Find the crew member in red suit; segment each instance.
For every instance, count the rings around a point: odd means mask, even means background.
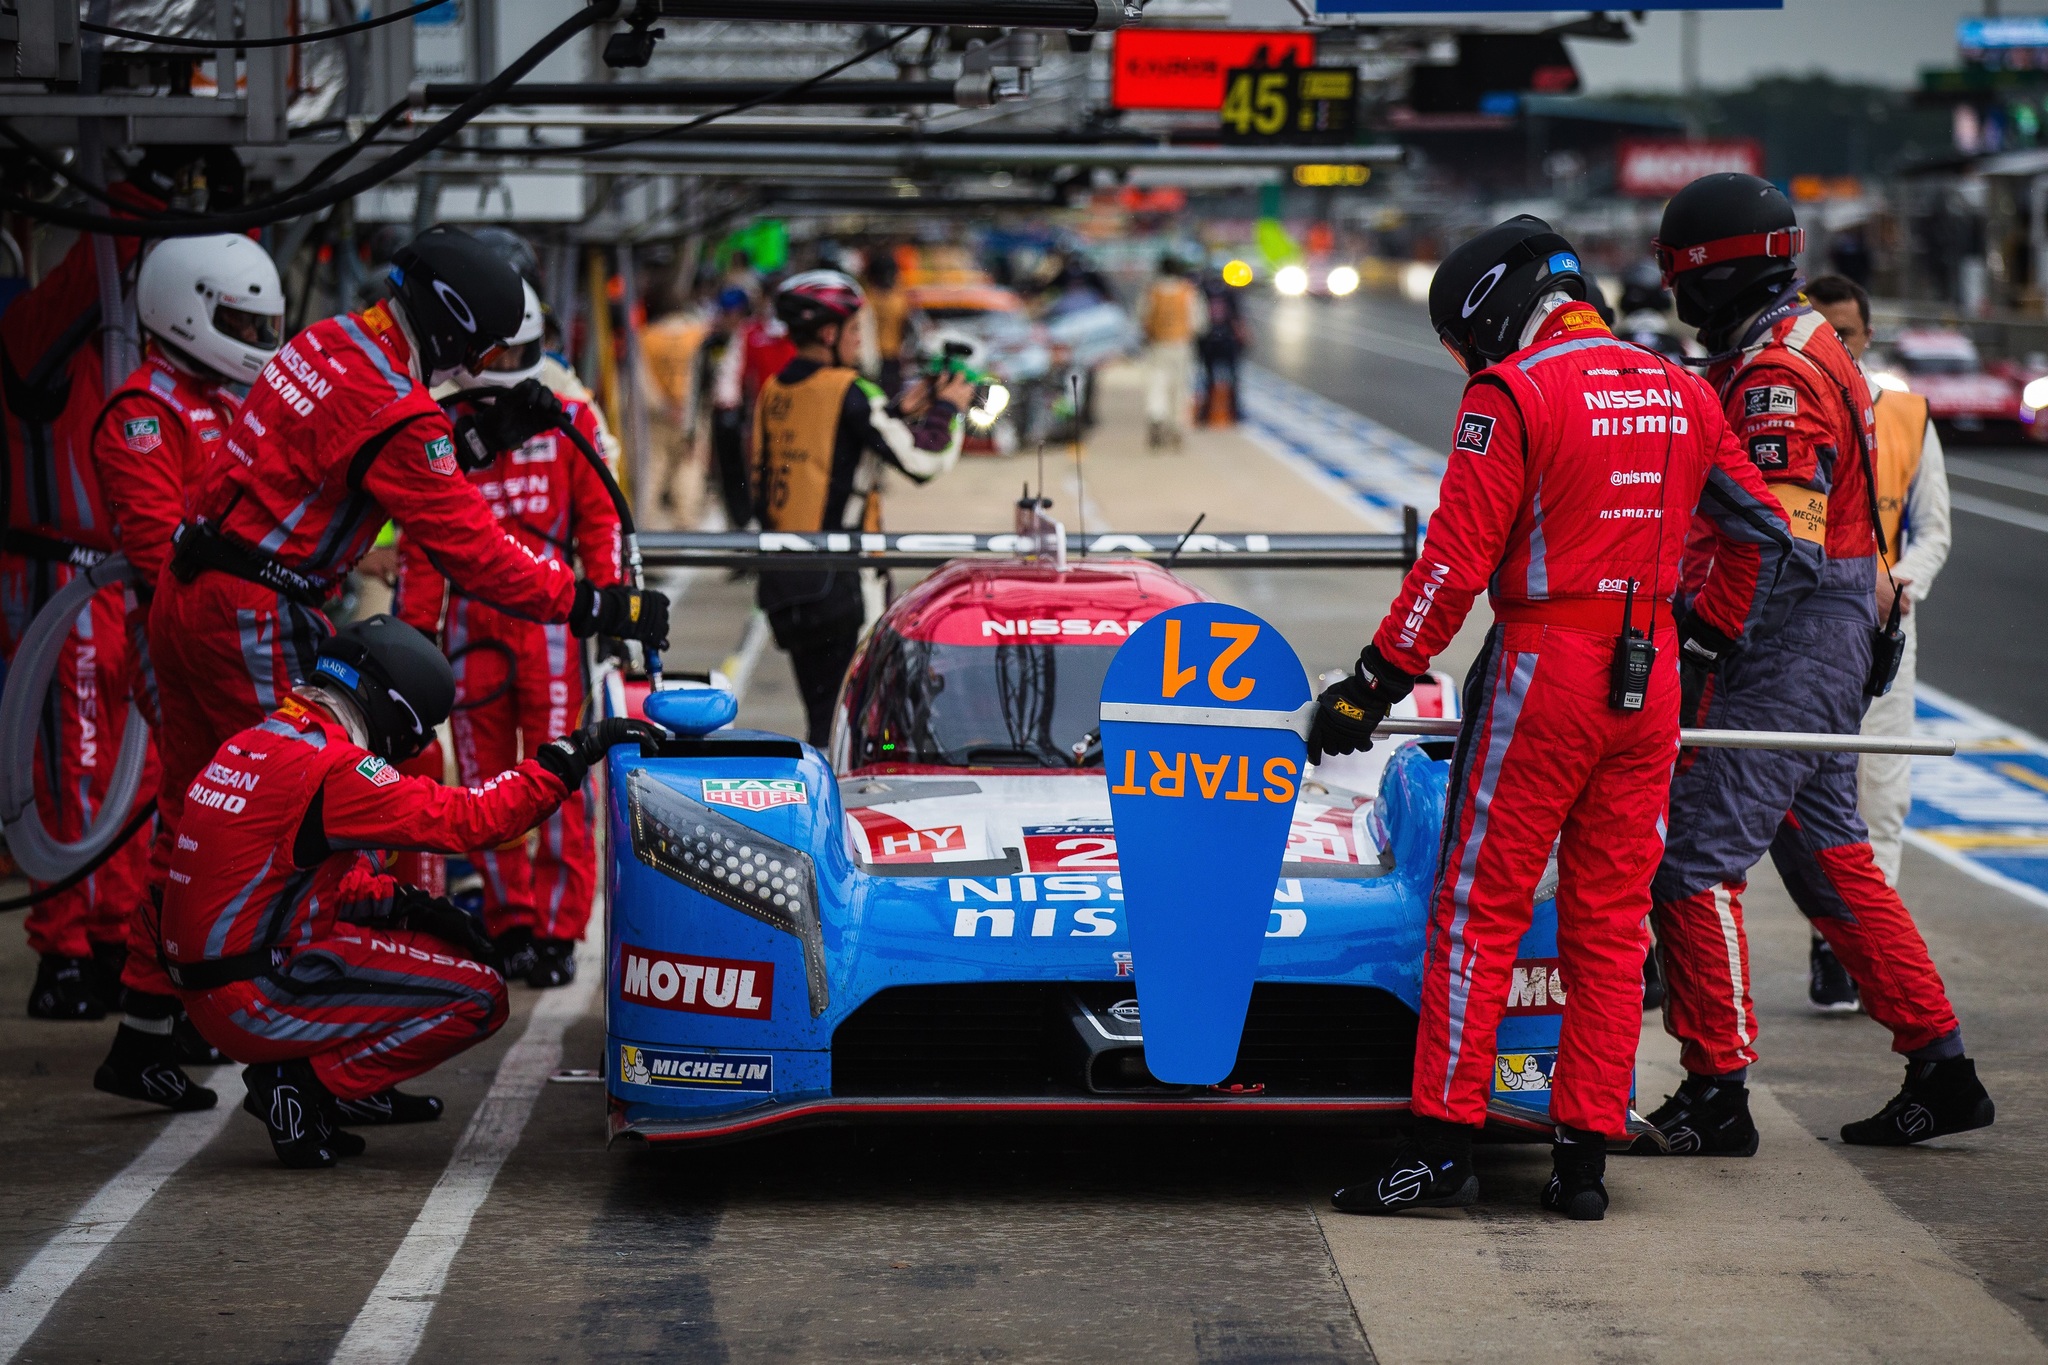
[[[659,732],[642,721],[605,720],[537,747],[534,757],[474,788],[450,787],[399,771],[448,713],[455,685],[447,660],[418,632],[387,615],[349,624],[322,643],[311,675],[269,717],[229,738],[190,785],[161,917],[164,964],[199,1029],[246,1069],[247,1109],[266,1123],[276,1153],[287,1167],[319,1167],[364,1150],[350,1126],[430,1120],[442,1112],[439,1099],[397,1091],[396,1086],[490,1036],[507,1018],[506,994],[490,946],[463,911],[385,876],[361,850],[461,850],[516,838],[554,810],[612,743]]]
[[[1416,1128],[1387,1168],[1333,1196],[1337,1209],[1365,1214],[1470,1204],[1478,1197],[1469,1144],[1484,1124],[1496,1066],[1495,1037],[1539,881],[1556,847],[1558,949],[1568,994],[1549,1100],[1557,1136],[1543,1206],[1577,1220],[1605,1217],[1605,1144],[1624,1134],[1640,1025],[1650,879],[1663,848],[1664,813],[1679,724],[1678,636],[1671,609],[1688,522],[1698,511],[1712,529],[1721,558],[1692,608],[1733,640],[1764,624],[1794,539],[1704,384],[1656,354],[1617,339],[1585,299],[1588,286],[1575,250],[1540,219],[1519,216],[1453,251],[1437,272],[1428,303],[1438,335],[1471,375],[1426,544],[1352,675],[1323,692],[1309,740],[1310,759],[1370,747],[1373,730],[1455,635],[1477,595],[1487,590],[1496,620],[1467,679],[1463,727],[1452,760],[1424,959],[1412,1102]]]
[[[402,538],[396,614],[440,642],[453,666],[457,691],[450,725],[459,780],[473,787],[576,722],[586,698],[584,650],[566,626],[522,619],[448,586],[419,541]],[[579,788],[540,824],[535,850],[481,846],[469,852],[482,877],[485,926],[501,953],[507,978],[522,974],[533,987],[561,986],[575,977],[574,947],[587,925],[594,897],[596,858],[584,793]],[[621,583],[621,524],[602,477],[568,436],[555,428],[480,460],[459,444],[465,467],[504,531],[542,560],[580,562],[584,576],[599,587]],[[508,389],[541,376],[543,321],[540,299],[529,283],[522,323],[499,356],[474,375],[464,371],[454,380],[457,388]],[[600,447],[598,414],[586,399],[564,398],[563,414],[594,451]]]

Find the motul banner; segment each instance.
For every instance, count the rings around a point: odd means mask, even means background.
[[[1617,149],[1617,188],[1626,195],[1666,199],[1701,176],[1727,172],[1763,175],[1762,145],[1753,139],[1690,141],[1678,139],[1624,140]]]

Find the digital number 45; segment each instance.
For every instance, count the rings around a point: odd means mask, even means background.
[[[1210,624],[1210,636],[1229,642],[1209,665],[1205,681],[1210,692],[1219,700],[1240,701],[1252,695],[1256,682],[1255,678],[1246,676],[1233,683],[1225,681],[1228,670],[1249,648],[1259,634],[1260,625],[1218,622]],[[1162,683],[1162,696],[1170,700],[1197,677],[1199,665],[1180,667],[1181,626],[1180,620],[1168,620],[1165,625]]]

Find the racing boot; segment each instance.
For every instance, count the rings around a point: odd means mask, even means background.
[[[1861,1013],[1859,990],[1855,982],[1825,939],[1815,935],[1811,941],[1809,967],[1809,1003],[1814,1010],[1824,1013]]]
[[[1948,1134],[1989,1126],[1994,1122],[1995,1104],[1976,1075],[1973,1060],[1965,1057],[1928,1061],[1907,1061],[1903,1088],[1878,1114],[1840,1129],[1843,1142],[1858,1145],[1901,1146]]]
[[[253,1065],[243,1071],[247,1091],[242,1107],[265,1124],[274,1150],[281,1163],[291,1169],[319,1169],[333,1166],[341,1156],[358,1154],[363,1150],[361,1139],[333,1128],[329,1115],[332,1096],[320,1085],[308,1061],[297,1059],[288,1062]],[[337,1139],[348,1138],[347,1147]]]
[[[1369,1181],[1339,1189],[1332,1195],[1332,1205],[1337,1211],[1359,1214],[1392,1214],[1412,1209],[1468,1207],[1477,1201],[1479,1185],[1470,1160],[1472,1129],[1431,1119],[1420,1119],[1412,1133],[1401,1141],[1391,1162]]]
[[[207,1066],[224,1064],[231,1060],[204,1037],[183,1009],[179,1007],[174,1019],[171,1037],[176,1060],[182,1065]]]
[[[1541,1197],[1541,1206],[1575,1221],[1602,1221],[1609,1202],[1604,1186],[1605,1139],[1598,1135],[1559,1128],[1559,1140],[1553,1145],[1553,1172]]]
[[[533,971],[537,960],[534,936],[529,926],[516,926],[497,935],[493,941],[502,962],[502,974],[507,980],[526,975]]]
[[[120,1097],[157,1104],[182,1113],[213,1108],[217,1102],[217,1093],[193,1080],[179,1067],[170,1031],[154,1032],[136,1027],[133,1020],[123,1020],[108,1054],[93,1076],[94,1089]]]
[[[440,1097],[405,1093],[393,1087],[359,1099],[334,1099],[332,1107],[332,1122],[339,1127],[384,1126],[437,1121],[443,1112],[444,1106]]]
[[[1646,1013],[1661,1010],[1666,1000],[1666,987],[1657,950],[1653,947],[1646,955],[1644,965],[1644,987],[1643,1008]]]
[[[89,976],[94,994],[106,1011],[110,1013],[120,1008],[123,991],[121,976],[127,957],[127,945],[123,942],[104,942],[95,940],[91,943],[93,964]]]
[[[567,985],[576,978],[575,941],[560,939],[535,939],[532,945],[534,963],[525,975],[528,986],[542,989]]]
[[[27,1005],[28,1017],[50,1020],[87,1021],[103,1019],[108,1011],[94,988],[94,963],[91,957],[73,957],[56,954],[42,954]]]
[[[1746,1085],[1692,1075],[1647,1118],[1665,1137],[1671,1155],[1753,1156],[1759,1148],[1759,1136],[1749,1112]],[[1640,1142],[1631,1151],[1650,1155],[1657,1149]]]

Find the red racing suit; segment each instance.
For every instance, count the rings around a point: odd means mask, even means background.
[[[422,1073],[495,1032],[507,1016],[505,985],[498,974],[424,933],[388,928],[399,887],[357,850],[414,849],[448,852],[501,843],[531,827],[566,795],[561,782],[533,760],[466,791],[402,773],[357,744],[325,708],[296,694],[263,722],[231,737],[191,783],[170,869],[162,920],[162,949],[188,1014],[206,1038],[238,1062],[256,1063],[308,1058],[323,1085],[343,1100],[364,1097]]]
[[[225,432],[242,402],[234,387],[188,375],[153,347],[149,356],[106,401],[91,434],[91,453],[119,549],[135,567],[139,598],[146,603],[170,556],[173,534],[187,511],[187,495],[223,445]],[[173,988],[157,960],[155,903],[147,895],[134,897],[126,927],[129,952],[121,974],[124,985],[153,995],[170,996]],[[159,722],[153,671],[145,655],[131,672],[134,695],[145,716]],[[170,851],[169,821],[160,821],[151,850],[150,884],[158,900]],[[161,779],[154,754],[142,791],[154,795]],[[144,612],[139,609],[130,631],[144,627]]]
[[[0,322],[0,480],[4,480],[4,543],[0,543],[0,657],[11,663],[20,640],[39,611],[83,567],[114,548],[107,509],[90,452],[91,431],[104,397],[99,301],[92,238],[81,236],[47,276],[8,306]],[[67,843],[81,837],[99,813],[124,735],[132,649],[126,631],[130,593],[111,587],[94,596],[64,647],[42,714],[34,757],[38,812],[54,837]],[[143,897],[146,842],[138,836],[78,886],[32,906],[25,925],[33,951],[79,957],[90,955],[92,942],[121,943],[129,912]],[[138,238],[114,238],[116,258],[124,272],[135,260]],[[148,209],[162,205],[128,185],[118,185],[114,197]]]
[[[577,724],[586,696],[583,650],[564,624],[541,624],[509,615],[458,590],[444,594],[445,581],[415,538],[402,537],[396,612],[402,619],[441,640],[455,671],[457,691],[450,722],[459,781],[474,786]],[[598,473],[567,437],[550,430],[469,475],[505,531],[541,559],[582,562],[584,576],[601,587],[622,581],[620,520]],[[577,790],[540,826],[536,850],[529,856],[523,844],[471,851],[483,879],[486,929],[494,936],[522,926],[539,938],[580,940],[592,909],[596,864],[584,790]],[[563,408],[577,430],[598,449],[597,410],[586,401],[565,398]]]
[[[164,725],[160,745],[165,813],[175,831],[184,791],[227,737],[259,721],[310,670],[318,648],[332,628],[320,609],[392,516],[463,589],[514,615],[537,621],[565,621],[574,600],[574,578],[567,563],[542,557],[501,530],[478,488],[460,475],[449,422],[416,372],[410,346],[387,304],[318,322],[287,342],[267,365],[224,440],[227,456],[209,466],[180,534],[180,551],[160,581],[150,614],[149,634]],[[183,565],[208,545],[240,562],[238,569]]]
[[[1789,893],[1858,983],[1867,1013],[1892,1031],[1894,1050],[1917,1059],[1962,1055],[1960,1028],[1925,944],[1905,907],[1876,867],[1857,803],[1856,755],[1716,749],[1683,754],[1671,789],[1670,839],[1653,885],[1654,922],[1667,981],[1666,1029],[1682,1041],[1682,1063],[1696,1075],[1728,1075],[1754,1062],[1758,1021],[1752,1004],[1741,900],[1748,872],[1768,851]],[[1853,734],[1861,727],[1874,626],[1875,537],[1869,473],[1874,426],[1866,380],[1832,328],[1795,295],[1769,309],[1751,326],[1738,356],[1713,370],[1731,426],[1804,542],[1824,552],[1817,585],[1785,618],[1720,665],[1697,723],[1711,728],[1780,729]],[[1713,570],[1711,548],[1695,545],[1687,557],[1688,585]]]
[[[1732,438],[1711,389],[1653,353],[1616,339],[1587,304],[1565,304],[1549,314],[1533,344],[1471,378],[1428,536],[1373,643],[1394,667],[1419,675],[1456,633],[1480,590],[1487,590],[1497,621],[1467,679],[1463,727],[1455,751],[1425,952],[1412,1106],[1416,1114],[1471,1126],[1485,1123],[1495,1068],[1495,1038],[1537,886],[1556,844],[1558,947],[1568,991],[1550,1106],[1557,1122],[1610,1136],[1624,1133],[1639,1026],[1649,880],[1657,864],[1678,725],[1677,639],[1667,602],[1677,585],[1685,518],[1706,514],[1723,555],[1696,608],[1720,630],[1737,637],[1765,617],[1791,539],[1763,484]],[[1623,713],[1608,706],[1609,676],[1632,580],[1635,628],[1649,632],[1658,649],[1643,710]]]

